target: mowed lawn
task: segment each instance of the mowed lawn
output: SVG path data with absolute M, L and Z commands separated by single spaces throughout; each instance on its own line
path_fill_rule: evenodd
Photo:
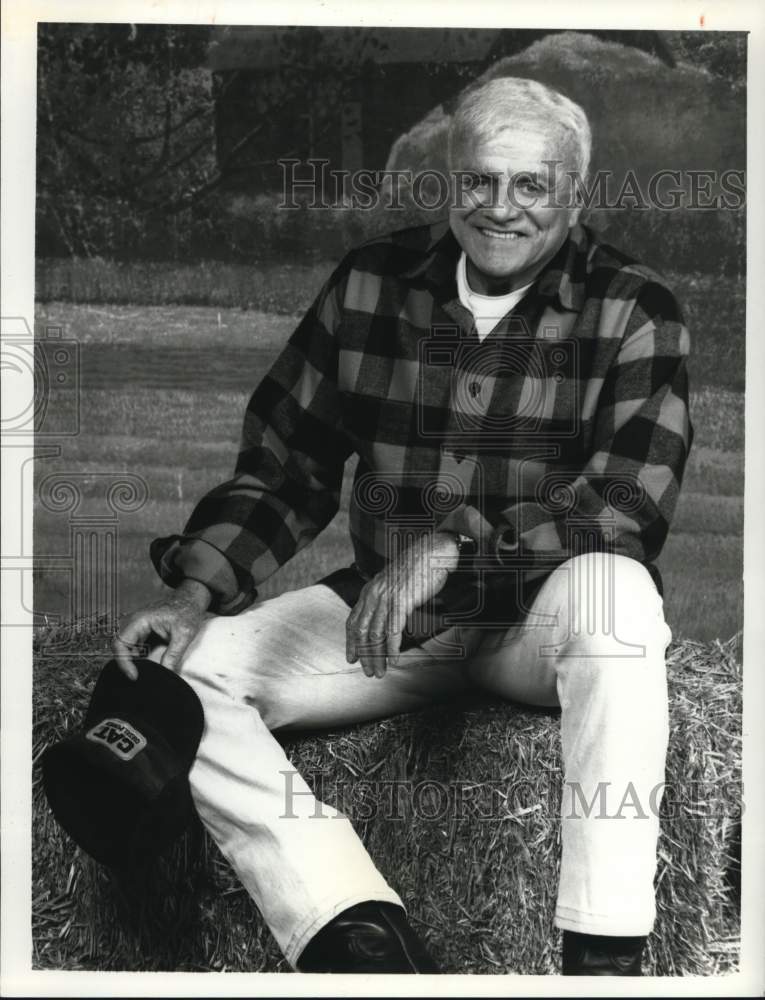
M 37 461 L 37 483 L 51 473 L 75 473 L 86 498 L 77 514 L 104 514 L 102 475 L 128 471 L 145 479 L 149 497 L 141 510 L 119 516 L 119 610 L 128 611 L 164 591 L 147 558 L 151 538 L 180 531 L 197 498 L 233 472 L 243 410 L 249 394 L 299 320 L 299 314 L 198 306 L 75 305 L 50 301 L 37 307 L 38 336 L 52 326 L 80 344 L 81 416 L 79 435 L 59 440 L 63 454 Z M 675 523 L 659 563 L 666 584 L 666 611 L 675 636 L 699 640 L 728 639 L 742 627 L 742 570 L 744 461 L 743 328 L 721 344 L 707 324 L 694 338 L 692 374 L 692 415 L 696 436 Z M 348 461 L 341 511 L 319 538 L 260 588 L 264 597 L 307 583 L 352 559 L 347 533 L 347 502 L 354 462 Z M 41 616 L 66 618 L 70 612 L 68 579 L 63 571 L 48 569 L 35 574 L 35 611 Z M 69 515 L 42 510 L 38 502 L 35 515 L 35 555 L 67 555 Z M 706 281 L 689 278 L 686 289 L 699 316 L 703 316 Z M 303 308 L 304 288 L 293 308 Z M 55 425 L 55 400 L 48 415 Z

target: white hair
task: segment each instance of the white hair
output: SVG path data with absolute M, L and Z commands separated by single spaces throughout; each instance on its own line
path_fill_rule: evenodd
M 580 106 L 559 92 L 534 80 L 512 77 L 498 77 L 484 84 L 470 88 L 461 98 L 452 116 L 448 134 L 448 156 L 450 166 L 455 166 L 454 159 L 457 149 L 467 141 L 487 139 L 504 130 L 531 126 L 537 129 L 556 130 L 572 138 L 577 170 L 582 178 L 586 178 L 590 163 L 592 140 L 590 124 L 584 111 Z

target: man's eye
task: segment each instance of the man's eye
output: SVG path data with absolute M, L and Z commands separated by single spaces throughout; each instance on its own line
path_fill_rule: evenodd
M 531 194 L 542 194 L 544 190 L 543 186 L 532 178 L 519 178 L 518 185 L 519 189 Z

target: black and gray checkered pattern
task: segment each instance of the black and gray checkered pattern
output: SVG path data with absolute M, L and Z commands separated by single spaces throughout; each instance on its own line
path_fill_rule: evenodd
M 660 585 L 654 563 L 668 534 L 693 433 L 689 420 L 686 363 L 690 339 L 673 294 L 655 273 L 599 240 L 587 226 L 578 225 L 520 303 L 481 341 L 457 294 L 456 267 L 460 249 L 446 221 L 372 240 L 349 253 L 335 270 L 248 403 L 235 475 L 199 501 L 182 535 L 154 540 L 151 555 L 161 576 L 173 586 L 186 576 L 204 581 L 215 595 L 214 611 L 233 615 L 253 602 L 259 584 L 315 537 L 338 511 L 345 460 L 355 452 L 359 457 L 350 509 L 350 530 L 358 569 L 365 578 L 375 574 L 402 545 L 423 530 L 448 529 L 476 538 L 480 549 L 471 566 L 486 580 L 513 580 L 520 589 L 536 588 L 555 566 L 577 552 L 595 547 L 628 555 L 647 565 Z

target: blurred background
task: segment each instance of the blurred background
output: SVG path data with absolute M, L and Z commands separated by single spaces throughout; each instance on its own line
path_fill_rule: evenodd
M 270 28 L 58 23 L 40 25 L 38 47 L 36 330 L 47 389 L 39 407 L 36 478 L 34 605 L 38 624 L 131 609 L 163 591 L 147 558 L 151 538 L 181 529 L 198 497 L 232 473 L 246 399 L 345 250 L 371 235 L 444 216 L 419 209 L 404 186 L 400 208 L 353 209 L 331 181 L 328 171 L 444 168 L 444 133 L 456 98 L 471 81 L 506 74 L 538 79 L 566 93 L 586 109 L 594 129 L 594 169 L 612 171 L 611 192 L 634 179 L 639 194 L 616 207 L 594 207 L 585 219 L 613 243 L 664 274 L 682 304 L 691 333 L 692 416 L 696 435 L 677 516 L 659 564 L 665 580 L 668 619 L 677 638 L 726 640 L 742 628 L 746 208 L 658 208 L 640 201 L 657 170 L 681 170 L 685 188 L 694 183 L 691 172 L 746 170 L 746 38 L 745 33 L 343 28 Z M 348 464 L 342 509 L 327 531 L 261 588 L 263 597 L 307 582 L 351 560 L 346 510 L 353 463 Z M 321 208 L 280 209 L 282 174 L 278 159 L 327 160 Z M 109 486 L 130 473 L 135 495 L 115 513 Z M 76 504 L 60 503 L 66 482 L 75 484 Z

